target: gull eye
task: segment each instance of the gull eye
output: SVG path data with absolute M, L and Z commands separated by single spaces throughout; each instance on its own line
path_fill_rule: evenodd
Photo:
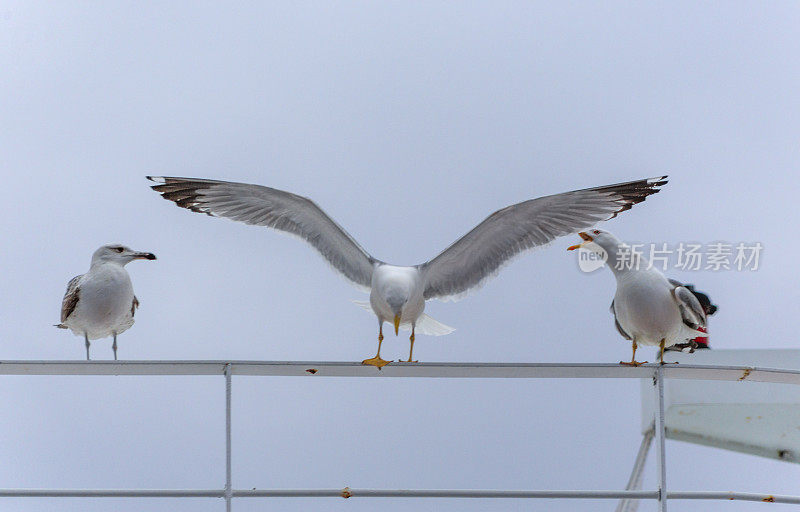
M 124 247 L 114 247 L 113 250 L 119 253 L 122 253 L 124 249 L 122 248 Z
M 593 232 L 595 235 L 599 235 L 600 234 L 600 230 L 594 230 Z

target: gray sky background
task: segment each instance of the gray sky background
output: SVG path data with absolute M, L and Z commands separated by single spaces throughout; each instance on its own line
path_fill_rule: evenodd
M 0 140 L 6 248 L 0 252 L 0 321 L 3 326 L 2 359 L 82 359 L 82 340 L 55 328 L 67 279 L 87 270 L 92 252 L 101 244 L 119 241 L 157 254 L 159 260 L 128 265 L 141 305 L 135 326 L 119 338 L 122 359 L 360 360 L 375 354 L 375 318 L 349 301 L 365 298 L 300 241 L 259 228 L 188 213 L 150 192 L 145 174 L 209 177 L 269 185 L 311 197 L 376 257 L 397 264 L 417 264 L 432 257 L 496 209 L 533 197 L 663 174 L 671 179 L 662 192 L 604 226 L 622 239 L 649 242 L 761 242 L 765 248 L 758 272 L 668 272 L 711 293 L 721 310 L 710 322 L 716 348 L 796 348 L 798 303 L 797 170 L 800 117 L 800 8 L 796 2 L 655 3 L 405 2 L 164 3 L 118 2 L 46 3 L 7 1 L 0 4 Z M 236 487 L 557 488 L 619 489 L 624 486 L 639 443 L 639 386 L 632 382 L 247 379 L 234 380 L 234 483 Z M 5 464 L 0 465 L 1 487 L 221 487 L 224 481 L 223 382 L 221 378 L 5 378 L 0 393 L 7 410 L 0 422 Z M 582 274 L 567 247 L 577 236 L 517 259 L 478 292 L 458 303 L 429 303 L 427 313 L 458 330 L 445 338 L 419 336 L 414 353 L 422 361 L 610 362 L 629 357 L 630 345 L 618 337 L 607 309 L 615 289 L 611 272 Z M 669 487 L 800 494 L 798 466 L 669 441 Z M 614 502 L 279 500 L 280 510 L 595 510 L 613 510 Z M 224 510 L 220 500 L 70 500 L 4 500 L 14 510 Z M 686 511 L 751 510 L 752 504 L 682 502 L 672 506 Z M 407 337 L 389 337 L 383 355 L 396 359 L 408 353 Z M 93 343 L 93 358 L 111 359 L 110 340 Z M 259 510 L 272 502 L 238 500 L 236 511 Z M 655 486 L 652 465 L 644 485 Z

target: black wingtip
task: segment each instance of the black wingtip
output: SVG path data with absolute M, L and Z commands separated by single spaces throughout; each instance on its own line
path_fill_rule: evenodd
M 644 201 L 647 197 L 660 191 L 660 188 L 668 183 L 668 174 L 662 176 L 616 184 L 603 187 L 598 187 L 596 190 L 609 193 L 618 198 L 617 201 L 621 207 L 609 218 L 614 218 L 619 214 L 632 208 L 634 205 Z
M 147 179 L 155 183 L 149 187 L 158 193 L 166 200 L 174 202 L 178 206 L 197 213 L 203 213 L 211 216 L 212 215 L 207 209 L 202 206 L 200 201 L 201 191 L 207 189 L 216 182 L 209 180 L 160 176 L 147 176 Z
M 659 187 L 664 185 L 668 183 L 668 175 L 658 177 L 652 178 L 651 177 L 648 181 L 651 186 L 655 187 Z

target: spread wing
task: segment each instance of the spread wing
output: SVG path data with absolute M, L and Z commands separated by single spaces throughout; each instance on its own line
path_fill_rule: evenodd
M 60 321 L 65 322 L 74 311 L 80 299 L 80 292 L 79 283 L 83 275 L 79 275 L 74 277 L 69 281 L 66 292 L 63 298 Z
M 317 249 L 330 264 L 356 285 L 366 288 L 370 287 L 374 264 L 379 262 L 369 255 L 352 237 L 311 200 L 291 193 L 263 186 L 203 179 L 172 177 L 147 177 L 158 184 L 151 187 L 166 199 L 174 202 L 179 206 L 195 212 L 226 218 L 250 224 L 269 227 L 300 237 Z
M 493 276 L 503 264 L 522 251 L 546 244 L 558 237 L 567 235 L 590 227 L 601 221 L 610 219 L 659 191 L 659 187 L 667 183 L 666 176 L 568 192 L 530 200 L 504 208 L 492 214 L 480 224 L 433 259 L 419 266 L 425 280 L 424 298 L 456 298 Z
M 673 296 L 679 308 L 683 322 L 686 326 L 696 330 L 700 327 L 707 328 L 707 321 L 705 313 L 699 301 L 691 291 L 685 287 L 680 282 L 670 278 L 669 281 L 674 287 L 672 291 Z

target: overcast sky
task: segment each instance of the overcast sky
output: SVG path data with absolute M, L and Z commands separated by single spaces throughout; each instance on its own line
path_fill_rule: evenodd
M 93 250 L 113 241 L 156 253 L 159 260 L 128 265 L 141 306 L 135 326 L 119 338 L 122 359 L 360 360 L 375 354 L 375 318 L 350 302 L 367 297 L 339 278 L 307 244 L 262 228 L 196 215 L 163 200 L 148 188 L 147 174 L 207 177 L 268 185 L 311 197 L 377 258 L 400 265 L 427 261 L 495 210 L 532 197 L 669 173 L 664 190 L 604 226 L 623 240 L 649 242 L 761 242 L 764 248 L 758 272 L 668 272 L 708 292 L 721 309 L 711 320 L 713 348 L 796 348 L 800 281 L 797 270 L 797 178 L 800 138 L 800 8 L 796 2 L 655 3 L 605 2 L 280 2 L 248 4 L 224 2 L 0 2 L 0 168 L 3 174 L 4 250 L 0 251 L 1 359 L 82 359 L 83 340 L 55 328 L 67 280 L 87 270 Z M 234 382 L 234 487 L 594 489 L 623 489 L 639 443 L 639 385 L 633 382 L 535 380 L 481 381 L 236 378 Z M 224 482 L 223 378 L 219 377 L 3 377 L 1 487 L 122 488 L 221 488 Z M 574 236 L 518 258 L 482 289 L 459 303 L 429 303 L 426 313 L 458 330 L 447 337 L 418 337 L 414 355 L 422 361 L 613 362 L 629 357 L 630 347 L 615 331 L 608 307 L 615 290 L 612 272 L 582 273 L 566 247 L 580 240 Z M 669 441 L 669 487 L 800 494 L 798 466 Z M 613 510 L 614 502 L 327 500 L 238 500 L 237 512 L 276 505 L 282 510 Z M 222 500 L 5 500 L 2 508 L 30 511 L 224 510 Z M 681 511 L 752 510 L 752 503 L 679 502 Z M 395 359 L 407 355 L 408 338 L 391 336 L 381 355 Z M 94 359 L 111 359 L 110 339 L 93 343 Z M 656 486 L 651 463 L 645 485 Z

